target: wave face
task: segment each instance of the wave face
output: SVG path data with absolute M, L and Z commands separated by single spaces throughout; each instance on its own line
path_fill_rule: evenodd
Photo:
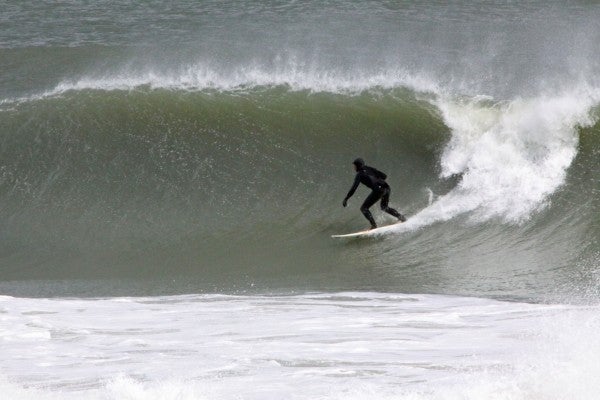
M 19 104 L 2 113 L 2 251 L 5 276 L 11 279 L 144 278 L 191 276 L 193 284 L 211 288 L 229 284 L 286 287 L 344 287 L 365 284 L 403 290 L 475 290 L 461 276 L 469 267 L 483 275 L 508 274 L 530 269 L 543 292 L 553 288 L 557 274 L 573 274 L 573 267 L 597 250 L 597 131 L 593 115 L 594 98 L 591 93 L 497 103 L 488 99 L 453 98 L 403 89 L 373 89 L 354 94 L 300 91 L 277 86 L 228 91 L 194 91 L 141 88 L 134 90 L 79 89 Z M 346 210 L 340 204 L 353 179 L 350 161 L 359 154 L 390 174 L 393 204 L 412 217 L 408 223 L 391 228 L 386 241 L 342 244 L 328 240 L 330 234 L 361 229 L 365 224 L 357 209 L 366 192 L 359 191 Z M 482 290 L 505 294 L 509 287 L 493 286 Z M 439 287 L 430 280 L 434 270 L 441 275 Z M 511 287 L 524 278 L 505 278 Z M 335 276 L 339 267 L 347 271 L 344 277 Z M 363 267 L 379 270 L 374 278 Z M 392 222 L 379 215 L 380 223 Z
M 541 299 L 594 296 L 600 248 L 598 136 L 600 10 L 592 4 L 532 1 L 513 5 L 464 2 L 446 5 L 423 2 L 416 4 L 321 2 L 283 3 L 206 1 L 164 7 L 161 2 L 41 7 L 24 2 L 8 7 L 8 35 L 0 39 L 0 286 L 3 293 L 23 295 L 165 294 L 206 291 L 271 290 L 359 290 L 444 293 Z M 367 192 L 359 190 L 346 210 L 340 204 L 354 177 L 350 161 L 359 156 L 388 173 L 393 205 L 411 217 L 406 224 L 390 227 L 382 240 L 340 243 L 328 236 L 366 227 L 358 208 Z M 393 222 L 377 212 L 380 224 Z

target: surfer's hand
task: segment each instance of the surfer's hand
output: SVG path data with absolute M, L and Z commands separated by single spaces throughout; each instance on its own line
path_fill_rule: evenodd
M 347 199 L 344 199 L 342 205 L 343 203 L 343 207 L 346 207 L 347 205 Z

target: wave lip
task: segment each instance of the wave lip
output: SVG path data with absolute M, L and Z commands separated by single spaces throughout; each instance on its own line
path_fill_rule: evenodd
M 163 89 L 168 90 L 198 91 L 213 90 L 227 92 L 246 91 L 263 88 L 285 87 L 293 91 L 303 91 L 337 93 L 349 94 L 381 89 L 407 88 L 418 92 L 431 93 L 439 92 L 440 88 L 434 81 L 421 74 L 412 74 L 401 68 L 389 68 L 377 72 L 351 71 L 322 69 L 291 61 L 274 68 L 257 65 L 247 65 L 229 71 L 202 64 L 194 64 L 174 70 L 158 70 L 132 71 L 121 69 L 110 74 L 90 75 L 74 79 L 65 79 L 52 88 L 45 91 L 26 96 L 0 100 L 0 105 L 20 103 L 58 96 L 74 91 L 92 90 L 111 91 L 127 91 L 147 88 L 151 90 Z

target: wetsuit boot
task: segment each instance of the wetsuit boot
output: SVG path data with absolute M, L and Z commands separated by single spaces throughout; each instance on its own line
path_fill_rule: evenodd
M 398 211 L 392 208 L 388 207 L 382 210 L 393 216 L 397 218 L 399 221 L 404 222 L 406 221 L 406 217 L 398 212 Z

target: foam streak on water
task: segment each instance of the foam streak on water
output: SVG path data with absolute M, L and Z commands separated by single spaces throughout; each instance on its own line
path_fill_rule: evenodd
M 600 346 L 595 334 L 598 328 L 597 307 L 584 307 L 506 303 L 490 300 L 428 295 L 400 295 L 369 293 L 339 293 L 289 296 L 231 296 L 215 295 L 142 298 L 76 299 L 22 299 L 3 297 L 0 301 L 0 370 L 3 376 L 0 387 L 14 399 L 52 399 L 56 398 L 99 399 L 208 399 L 347 398 L 574 399 L 592 399 L 599 388 L 591 377 L 600 372 L 594 358 Z

